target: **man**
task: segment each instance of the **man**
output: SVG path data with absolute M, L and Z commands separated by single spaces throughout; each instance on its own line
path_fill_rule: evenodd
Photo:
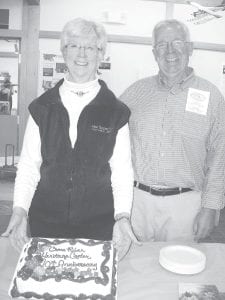
M 27 241 L 27 216 L 28 214 L 31 235 L 52 238 L 81 238 L 105 240 L 114 240 L 115 245 L 119 251 L 119 258 L 123 256 L 129 248 L 131 241 L 136 241 L 129 222 L 133 193 L 133 173 L 131 161 L 128 122 L 130 112 L 126 105 L 117 100 L 104 82 L 97 77 L 97 70 L 105 52 L 107 40 L 105 30 L 101 24 L 83 19 L 78 18 L 66 23 L 61 36 L 61 49 L 68 71 L 63 79 L 56 84 L 57 85 L 30 103 L 29 108 L 30 115 L 27 126 L 15 184 L 14 203 L 13 214 L 8 227 L 3 236 L 9 236 L 14 246 L 20 249 L 23 243 Z
M 194 70 L 188 66 L 193 49 L 188 30 L 184 24 L 175 20 L 166 20 L 157 24 L 153 31 L 153 53 L 159 68 L 158 75 L 142 79 L 131 85 L 123 94 L 121 98 L 129 107 L 131 111 L 130 126 L 134 172 L 135 176 L 134 200 L 132 215 L 132 220 L 134 231 L 139 239 L 143 241 L 158 240 L 162 241 L 177 240 L 197 241 L 208 236 L 212 231 L 217 220 L 218 211 L 224 207 L 225 145 L 225 105 L 223 97 L 216 87 L 206 80 L 195 75 Z

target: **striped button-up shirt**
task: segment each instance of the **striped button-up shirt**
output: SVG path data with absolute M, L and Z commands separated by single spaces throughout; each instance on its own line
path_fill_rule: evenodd
M 178 187 L 188 187 L 194 190 L 202 192 L 202 206 L 214 209 L 220 209 L 224 207 L 225 178 L 225 103 L 223 97 L 217 88 L 208 81 L 196 76 L 191 68 L 189 71 L 189 75 L 181 82 L 170 88 L 165 85 L 159 75 L 142 79 L 136 82 L 127 89 L 121 97 L 121 100 L 126 103 L 131 110 L 130 127 L 133 162 L 135 180 L 146 185 L 153 186 Z M 209 92 L 209 102 L 204 105 L 206 109 L 205 113 L 186 110 L 189 88 Z

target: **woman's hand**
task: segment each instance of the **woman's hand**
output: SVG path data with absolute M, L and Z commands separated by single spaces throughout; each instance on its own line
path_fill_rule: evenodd
M 11 243 L 16 250 L 20 252 L 23 246 L 27 241 L 28 243 L 27 230 L 27 216 L 26 211 L 22 208 L 18 207 L 14 207 L 12 215 L 8 226 L 6 230 L 1 236 L 5 237 L 9 237 Z
M 127 217 L 123 217 L 118 220 L 115 223 L 113 230 L 113 243 L 118 252 L 118 259 L 119 261 L 123 259 L 123 258 L 127 253 L 133 241 L 136 244 L 141 245 L 141 244 L 137 239 L 133 232 L 130 221 Z

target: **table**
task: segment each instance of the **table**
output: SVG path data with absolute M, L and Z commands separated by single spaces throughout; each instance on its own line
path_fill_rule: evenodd
M 207 261 L 206 269 L 201 273 L 193 275 L 180 275 L 172 273 L 162 268 L 158 262 L 159 252 L 161 248 L 173 243 L 155 243 L 146 243 L 141 246 L 132 245 L 129 254 L 119 263 L 118 270 L 118 300 L 174 300 L 178 299 L 178 282 L 187 282 L 211 284 L 215 284 L 221 292 L 225 292 L 225 244 L 186 244 L 192 246 L 206 253 Z M 19 255 L 12 247 L 8 239 L 6 238 L 0 238 L 0 300 L 7 300 L 11 299 L 8 295 L 8 290 L 16 265 Z

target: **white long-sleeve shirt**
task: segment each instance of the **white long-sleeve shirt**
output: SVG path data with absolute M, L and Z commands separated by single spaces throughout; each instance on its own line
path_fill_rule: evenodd
M 28 212 L 34 194 L 38 183 L 40 179 L 40 167 L 42 162 L 41 149 L 41 143 L 39 131 L 39 128 L 31 116 L 29 116 L 25 132 L 22 150 L 18 166 L 17 177 L 16 175 L 14 194 L 14 207 L 21 207 Z M 131 160 L 130 141 L 128 125 L 126 123 L 118 132 L 114 149 L 113 154 L 109 162 L 112 174 L 111 178 L 114 200 L 114 215 L 122 213 L 126 213 L 130 214 L 133 196 L 133 172 Z M 95 98 L 100 88 L 100 86 L 97 79 L 93 81 L 83 84 L 77 84 L 64 79 L 64 81 L 60 88 L 60 94 L 62 102 L 68 112 L 70 123 L 69 135 L 71 140 L 71 144 L 74 145 L 77 137 L 77 123 L 81 112 L 88 103 Z M 82 96 L 77 93 L 82 91 Z

